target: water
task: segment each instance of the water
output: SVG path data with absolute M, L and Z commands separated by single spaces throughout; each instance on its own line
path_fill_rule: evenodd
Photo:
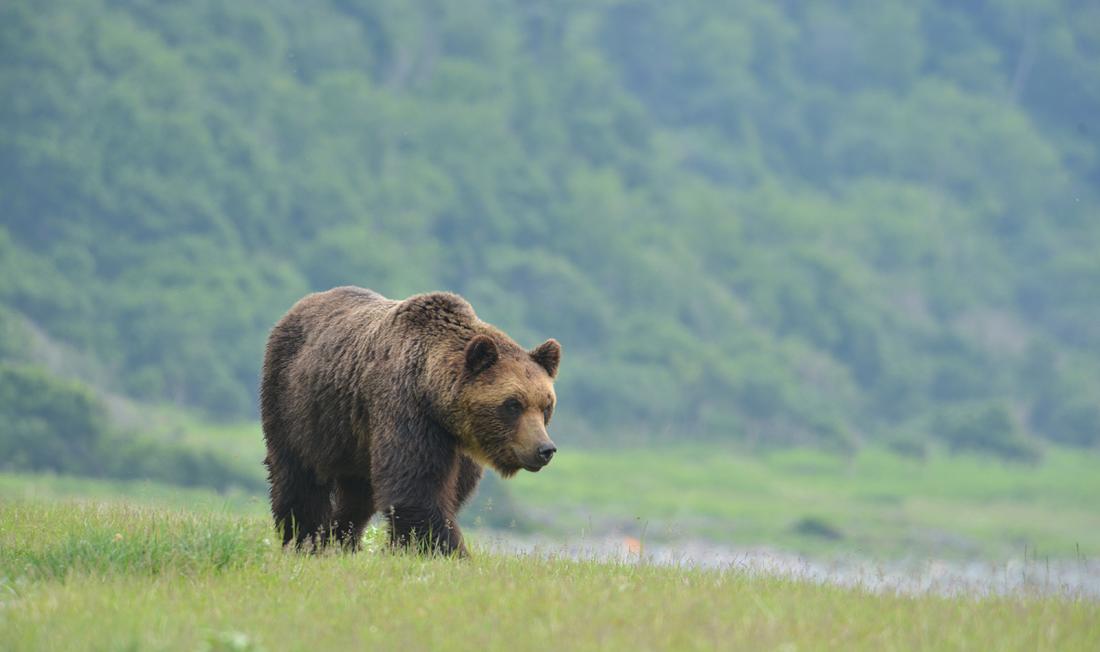
M 1035 596 L 1053 595 L 1100 600 L 1100 560 L 1083 558 L 1066 560 L 1016 559 L 1003 562 L 926 559 L 871 560 L 853 555 L 818 559 L 764 547 L 732 547 L 696 540 L 644 545 L 630 537 L 607 537 L 568 542 L 539 537 L 526 537 L 494 532 L 478 539 L 494 551 L 555 557 L 704 568 L 797 579 L 863 589 L 878 593 L 912 595 L 931 594 L 950 596 L 1028 595 Z

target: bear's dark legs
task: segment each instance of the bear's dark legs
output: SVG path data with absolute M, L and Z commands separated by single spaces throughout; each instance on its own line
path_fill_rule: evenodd
M 355 477 L 345 477 L 336 481 L 335 500 L 332 533 L 340 544 L 350 550 L 358 550 L 361 541 L 363 530 L 375 511 L 371 487 L 368 480 Z
M 308 540 L 323 545 L 324 529 L 330 526 L 332 484 L 319 484 L 315 474 L 300 463 L 296 456 L 285 453 L 274 454 L 269 452 L 267 460 L 271 490 L 272 513 L 277 526 L 282 529 L 284 547 L 293 540 L 298 548 Z
M 466 556 L 466 551 L 455 517 L 458 504 L 456 495 L 459 466 L 462 456 L 455 448 L 455 439 L 436 425 L 414 415 L 404 419 L 396 419 L 389 431 L 376 436 L 375 442 L 400 442 L 401 446 L 377 446 L 371 449 L 371 476 L 376 504 L 384 513 L 389 523 L 391 545 L 395 547 L 410 547 L 421 552 Z
M 456 486 L 456 512 L 462 508 L 475 491 L 483 473 L 482 467 L 466 455 L 459 455 L 459 468 L 457 473 Z
M 461 557 L 466 557 L 467 553 L 460 530 L 452 517 L 448 518 L 442 510 L 432 507 L 408 506 L 395 505 L 389 508 L 386 513 L 389 524 L 391 545 L 398 548 L 406 548 L 411 547 L 422 553 L 434 553 L 446 555 L 456 554 Z

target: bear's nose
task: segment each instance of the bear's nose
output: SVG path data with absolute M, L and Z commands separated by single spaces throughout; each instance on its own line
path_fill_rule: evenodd
M 539 446 L 538 453 L 539 457 L 541 458 L 544 464 L 549 463 L 557 449 L 552 443 L 548 444 L 543 444 Z

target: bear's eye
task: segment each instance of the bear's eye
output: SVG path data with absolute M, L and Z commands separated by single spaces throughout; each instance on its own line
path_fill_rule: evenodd
M 547 426 L 549 424 L 552 414 L 552 407 L 547 406 L 543 411 L 544 422 Z
M 523 410 L 523 404 L 517 399 L 513 398 L 509 398 L 502 404 L 502 412 L 506 415 L 513 418 L 519 416 Z

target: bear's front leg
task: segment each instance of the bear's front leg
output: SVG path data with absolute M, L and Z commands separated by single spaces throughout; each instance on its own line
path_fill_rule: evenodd
M 463 557 L 468 556 L 459 527 L 443 510 L 436 506 L 394 505 L 387 512 L 391 546 L 398 548 L 411 548 L 423 553 L 430 553 Z
M 453 437 L 422 417 L 411 416 L 387 428 L 380 428 L 371 441 L 371 478 L 376 506 L 382 510 L 389 522 L 390 542 L 393 547 L 412 548 L 423 553 L 466 556 L 466 550 L 455 517 L 458 507 L 456 480 L 460 455 Z

